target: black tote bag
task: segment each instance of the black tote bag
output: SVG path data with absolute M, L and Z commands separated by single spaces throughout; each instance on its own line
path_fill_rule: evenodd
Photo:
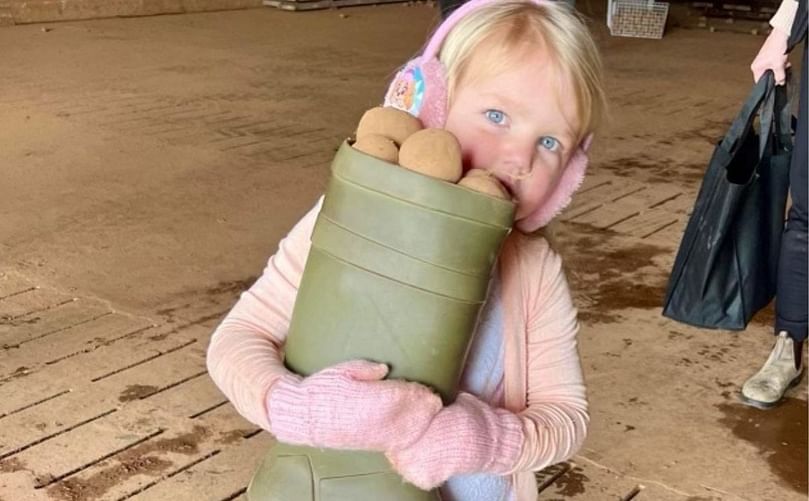
M 785 86 L 775 86 L 773 75 L 769 70 L 757 83 L 724 137 L 716 147 L 704 176 L 694 207 L 683 236 L 670 277 L 664 302 L 663 315 L 680 322 L 700 327 L 736 330 L 744 329 L 753 315 L 771 301 L 775 294 L 776 274 L 789 182 L 789 164 L 792 145 L 791 118 Z M 757 115 L 759 119 L 758 129 L 753 125 Z

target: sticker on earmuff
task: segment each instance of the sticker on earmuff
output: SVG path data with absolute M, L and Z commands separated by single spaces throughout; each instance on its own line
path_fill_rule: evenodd
M 421 109 L 424 98 L 425 88 L 425 82 L 423 74 L 419 66 L 415 66 L 401 71 L 392 84 L 386 100 L 389 105 L 407 112 L 417 117 Z

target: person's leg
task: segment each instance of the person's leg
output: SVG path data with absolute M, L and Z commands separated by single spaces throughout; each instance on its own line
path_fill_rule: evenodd
M 807 210 L 807 174 L 809 170 L 807 154 L 807 89 L 806 78 L 802 78 L 799 106 L 799 114 L 792 160 L 790 168 L 790 187 L 792 202 L 782 240 L 777 280 L 776 299 L 776 312 L 775 333 L 786 331 L 795 342 L 802 343 L 807 337 Z
M 807 337 L 807 218 L 807 173 L 809 169 L 807 153 L 807 79 L 805 73 L 801 79 L 798 119 L 795 141 L 790 168 L 790 188 L 792 202 L 782 240 L 779 261 L 776 292 L 776 317 L 775 326 L 776 342 L 767 360 L 761 369 L 742 386 L 742 398 L 746 403 L 761 408 L 768 408 L 778 403 L 788 388 L 799 382 L 802 372 L 803 343 Z M 807 52 L 804 47 L 804 64 Z

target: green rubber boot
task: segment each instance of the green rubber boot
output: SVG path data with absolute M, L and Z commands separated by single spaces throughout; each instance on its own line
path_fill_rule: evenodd
M 358 152 L 344 142 L 335 158 L 325 199 L 312 236 L 312 245 L 299 289 L 285 349 L 285 363 L 291 371 L 306 376 L 343 361 L 361 359 L 383 362 L 390 366 L 390 377 L 420 382 L 435 389 L 447 404 L 455 398 L 461 373 L 499 249 L 512 227 L 514 204 L 417 173 Z M 380 453 L 323 450 L 279 444 L 273 447 L 253 478 L 247 496 L 252 501 L 376 501 L 380 500 L 431 501 L 439 499 L 437 492 L 425 492 L 403 482 Z

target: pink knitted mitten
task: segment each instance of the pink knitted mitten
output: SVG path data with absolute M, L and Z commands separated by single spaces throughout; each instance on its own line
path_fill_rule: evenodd
M 524 438 L 520 417 L 506 410 L 492 407 L 468 393 L 461 393 L 453 404 L 441 410 L 421 438 L 409 447 L 402 450 L 387 450 L 386 456 L 397 472 L 407 480 L 421 489 L 428 490 L 439 486 L 452 476 L 465 473 L 482 472 L 504 475 L 516 464 Z
M 382 380 L 388 372 L 387 365 L 359 360 L 334 365 L 306 378 L 290 374 L 285 375 L 271 386 L 266 403 L 271 431 L 277 439 L 285 443 L 327 448 L 365 450 L 395 450 L 412 444 L 422 435 L 442 406 L 440 397 L 421 384 L 395 380 Z

